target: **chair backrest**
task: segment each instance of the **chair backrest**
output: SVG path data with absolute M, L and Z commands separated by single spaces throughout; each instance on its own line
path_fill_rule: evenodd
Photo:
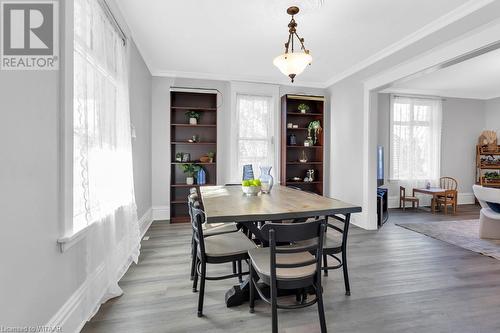
M 400 198 L 405 198 L 406 196 L 405 191 L 406 191 L 405 187 L 401 186 L 400 187 Z
M 330 217 L 343 223 L 343 228 L 341 228 L 333 224 L 329 223 L 327 223 L 327 229 L 324 231 L 327 232 L 328 228 L 332 229 L 341 234 L 342 234 L 342 243 L 340 247 L 341 247 L 344 252 L 347 244 L 347 240 L 350 223 L 350 216 L 347 216 L 344 218 L 334 215 L 332 215 L 328 217 Z
M 189 203 L 190 207 L 191 219 L 191 223 L 193 231 L 193 235 L 194 241 L 198 244 L 198 248 L 199 248 L 202 256 L 205 256 L 205 248 L 203 232 L 203 228 L 202 226 L 205 220 L 205 215 L 202 209 L 201 211 L 200 205 L 198 201 L 193 201 Z
M 196 208 L 200 208 L 200 205 L 198 200 L 199 198 L 196 190 L 195 188 L 193 193 L 191 188 L 190 193 L 188 196 L 188 212 L 190 217 L 192 218 L 192 210 L 191 208 L 193 203 L 196 202 L 198 207 Z
M 319 284 L 321 277 L 321 263 L 324 235 L 326 228 L 326 219 L 320 219 L 315 221 L 289 224 L 273 223 L 269 223 L 264 225 L 261 230 L 262 235 L 269 235 L 271 281 L 272 287 L 276 285 L 276 269 L 281 268 L 296 268 L 309 266 L 314 264 L 316 267 L 316 273 Z M 301 252 L 310 252 L 314 254 L 314 259 L 297 263 L 288 263 L 282 262 L 278 263 L 276 259 L 276 255 L 281 253 L 286 254 L 298 253 Z M 296 246 L 277 246 L 277 243 L 291 243 L 302 241 L 309 241 L 306 245 Z
M 488 202 L 491 203 L 496 203 L 500 204 L 500 189 L 494 188 L 485 187 L 478 185 L 473 185 L 473 191 L 480 204 L 483 208 L 489 208 Z
M 441 177 L 440 180 L 440 188 L 450 190 L 457 190 L 458 184 L 457 180 L 451 177 Z

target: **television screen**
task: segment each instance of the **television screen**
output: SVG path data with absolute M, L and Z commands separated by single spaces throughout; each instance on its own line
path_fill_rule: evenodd
M 377 186 L 381 186 L 384 185 L 384 151 L 383 146 L 377 146 Z

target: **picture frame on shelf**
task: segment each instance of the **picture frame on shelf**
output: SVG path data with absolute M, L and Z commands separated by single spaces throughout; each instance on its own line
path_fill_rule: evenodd
M 190 153 L 182 153 L 182 162 L 190 162 L 191 158 Z

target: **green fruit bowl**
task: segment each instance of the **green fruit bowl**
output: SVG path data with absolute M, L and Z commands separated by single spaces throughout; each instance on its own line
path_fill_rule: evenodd
M 245 195 L 250 196 L 257 196 L 261 191 L 261 186 L 242 186 L 242 190 Z

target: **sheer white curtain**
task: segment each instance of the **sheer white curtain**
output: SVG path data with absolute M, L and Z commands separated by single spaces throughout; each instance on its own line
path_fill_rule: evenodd
M 75 0 L 74 19 L 74 178 L 73 186 L 74 204 L 74 232 L 93 224 L 91 233 L 87 239 L 85 265 L 87 275 L 99 274 L 100 285 L 94 286 L 92 299 L 100 298 L 104 303 L 107 299 L 123 294 L 117 283 L 132 261 L 137 261 L 140 243 L 138 220 L 134 192 L 128 86 L 128 59 L 126 46 L 105 13 L 99 0 Z
M 274 127 L 273 114 L 273 101 L 272 97 L 264 96 L 241 94 L 236 94 L 237 131 L 236 136 L 236 161 L 233 172 L 233 181 L 241 181 L 242 171 L 242 166 L 250 163 L 253 167 L 255 178 L 260 175 L 259 166 L 269 166 L 273 167 L 271 174 L 275 175 Z
M 391 96 L 390 155 L 390 181 L 399 181 L 399 184 L 410 188 L 423 187 L 429 182 L 436 184 L 440 176 L 441 136 L 442 114 L 441 100 L 437 99 L 415 98 L 409 97 Z

